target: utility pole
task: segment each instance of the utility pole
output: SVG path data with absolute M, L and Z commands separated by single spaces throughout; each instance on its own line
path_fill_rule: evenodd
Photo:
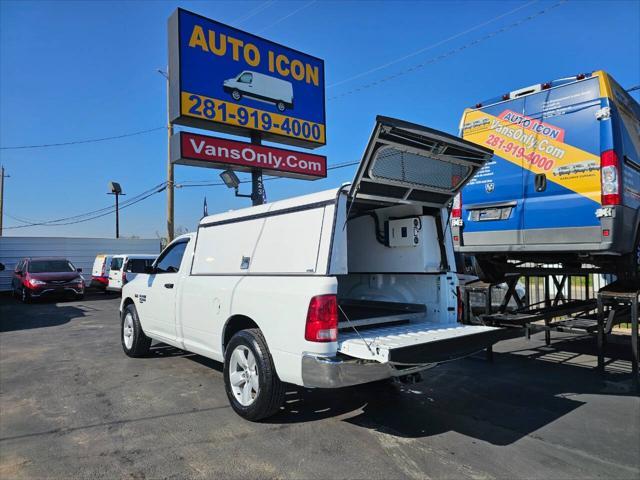
M 4 166 L 0 166 L 0 236 L 2 236 L 3 228 L 3 210 L 4 190 L 4 183 L 5 173 Z
M 166 100 L 167 122 L 167 207 L 167 232 L 168 242 L 171 242 L 174 238 L 174 167 L 171 161 L 170 143 L 173 132 L 173 125 L 170 119 L 169 100 L 170 102 L 170 88 L 168 71 L 168 67 L 166 73 L 160 69 L 156 70 L 166 79 Z

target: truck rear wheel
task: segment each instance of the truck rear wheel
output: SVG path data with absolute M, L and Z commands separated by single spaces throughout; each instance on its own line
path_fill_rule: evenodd
M 284 385 L 278 377 L 264 337 L 259 329 L 248 329 L 236 333 L 231 339 L 225 350 L 224 379 L 227 396 L 234 411 L 244 418 L 251 421 L 257 421 L 273 415 L 279 410 L 284 400 Z
M 140 357 L 148 355 L 151 344 L 151 339 L 144 334 L 140 323 L 135 305 L 129 303 L 123 310 L 121 318 L 121 342 L 125 354 L 131 357 Z

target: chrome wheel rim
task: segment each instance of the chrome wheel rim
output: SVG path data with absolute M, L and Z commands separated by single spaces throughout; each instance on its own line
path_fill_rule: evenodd
M 259 377 L 256 362 L 254 355 L 250 349 L 243 345 L 239 345 L 233 351 L 230 359 L 229 370 L 229 379 L 232 392 L 236 400 L 243 406 L 249 406 L 257 399 L 259 392 Z
M 124 320 L 123 331 L 123 337 L 124 343 L 127 349 L 131 349 L 133 342 L 134 331 L 133 324 L 133 318 L 131 313 L 127 313 Z

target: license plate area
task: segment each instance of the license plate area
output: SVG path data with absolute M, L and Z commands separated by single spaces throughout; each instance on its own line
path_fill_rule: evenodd
M 495 207 L 493 208 L 489 208 L 473 210 L 469 212 L 469 220 L 474 221 L 484 221 L 505 220 L 509 219 L 512 211 L 512 207 Z

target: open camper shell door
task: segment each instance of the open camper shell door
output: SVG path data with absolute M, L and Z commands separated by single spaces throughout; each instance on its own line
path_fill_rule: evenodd
M 384 204 L 420 204 L 425 206 L 443 208 L 453 197 L 493 155 L 493 151 L 448 134 L 409 122 L 377 115 L 376 124 L 349 192 L 349 199 Z

